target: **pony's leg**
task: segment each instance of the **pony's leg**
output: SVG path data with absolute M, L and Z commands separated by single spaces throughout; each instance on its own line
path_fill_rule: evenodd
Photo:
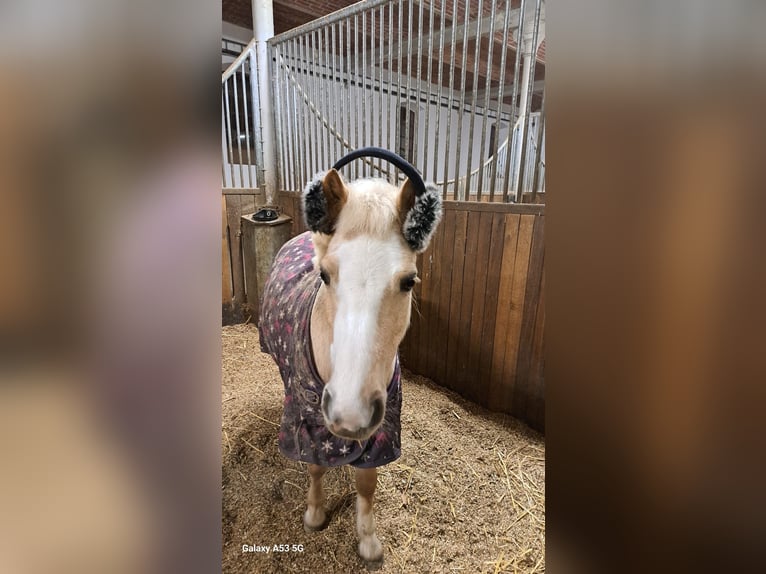
M 378 562 L 383 560 L 383 548 L 375 532 L 375 523 L 373 511 L 373 498 L 377 481 L 377 468 L 371 468 L 367 469 L 357 468 L 355 472 L 357 493 L 357 518 L 356 523 L 359 540 L 358 551 L 361 557 L 367 562 Z
M 309 464 L 308 469 L 310 477 L 310 483 L 307 498 L 307 509 L 304 515 L 304 528 L 308 531 L 313 531 L 320 530 L 325 526 L 326 516 L 324 508 L 325 497 L 322 485 L 322 478 L 328 468 L 317 465 Z

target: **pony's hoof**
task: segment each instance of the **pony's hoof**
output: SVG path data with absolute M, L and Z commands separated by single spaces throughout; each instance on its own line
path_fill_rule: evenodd
M 370 536 L 360 540 L 358 547 L 358 552 L 361 558 L 363 559 L 368 570 L 377 570 L 382 566 L 383 560 L 383 550 L 382 545 L 376 536 Z
M 309 533 L 323 530 L 327 525 L 327 518 L 326 514 L 323 510 L 313 511 L 307 509 L 307 510 L 304 514 L 303 522 L 305 531 Z

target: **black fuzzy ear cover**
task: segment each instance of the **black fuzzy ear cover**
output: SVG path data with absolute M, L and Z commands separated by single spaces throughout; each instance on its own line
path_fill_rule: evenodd
M 306 225 L 311 231 L 331 234 L 334 229 L 328 229 L 325 221 L 323 226 L 323 220 L 327 214 L 328 208 L 326 199 L 322 189 L 322 181 L 325 175 L 325 171 L 315 175 L 313 179 L 308 183 L 302 195 L 304 218 Z
M 423 252 L 427 247 L 434 232 L 442 216 L 442 199 L 436 186 L 432 183 L 425 183 L 426 191 L 421 195 L 415 197 L 413 206 L 407 213 L 402 227 L 403 235 L 410 248 L 417 253 Z
M 331 234 L 335 232 L 335 227 L 339 214 L 346 202 L 347 196 L 347 191 L 342 179 L 336 170 L 318 173 L 306 187 L 302 195 L 304 216 L 307 227 L 315 233 Z

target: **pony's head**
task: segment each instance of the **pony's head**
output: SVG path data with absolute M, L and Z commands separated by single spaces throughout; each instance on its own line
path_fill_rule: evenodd
M 384 419 L 388 383 L 392 377 L 397 349 L 409 325 L 412 290 L 417 281 L 416 255 L 426 249 L 441 216 L 441 198 L 435 186 L 418 187 L 407 179 L 399 189 L 380 179 L 363 179 L 347 184 L 333 168 L 310 183 L 303 194 L 304 214 L 308 228 L 314 233 L 315 261 L 323 280 L 314 313 L 322 314 L 318 319 L 328 327 L 331 375 L 326 379 L 320 407 L 327 427 L 334 434 L 343 438 L 363 440 L 372 435 Z

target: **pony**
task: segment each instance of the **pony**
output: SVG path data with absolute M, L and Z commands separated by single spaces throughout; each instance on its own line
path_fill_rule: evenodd
M 310 481 L 303 523 L 307 532 L 322 530 L 328 522 L 321 479 L 330 467 L 348 464 L 355 466 L 357 551 L 370 567 L 383 562 L 383 548 L 376 534 L 373 506 L 378 468 L 400 457 L 401 387 L 398 348 L 409 326 L 413 288 L 418 281 L 416 258 L 428 245 L 442 215 L 441 197 L 434 185 L 423 183 L 412 166 L 387 151 L 385 158 L 409 167 L 407 180 L 398 188 L 381 179 L 366 178 L 346 183 L 335 167 L 315 177 L 301 194 L 307 231 L 287 242 L 277 254 L 264 290 L 259 327 L 262 351 L 270 353 L 279 367 L 285 390 L 284 409 L 279 432 L 279 448 L 283 456 L 308 463 Z

